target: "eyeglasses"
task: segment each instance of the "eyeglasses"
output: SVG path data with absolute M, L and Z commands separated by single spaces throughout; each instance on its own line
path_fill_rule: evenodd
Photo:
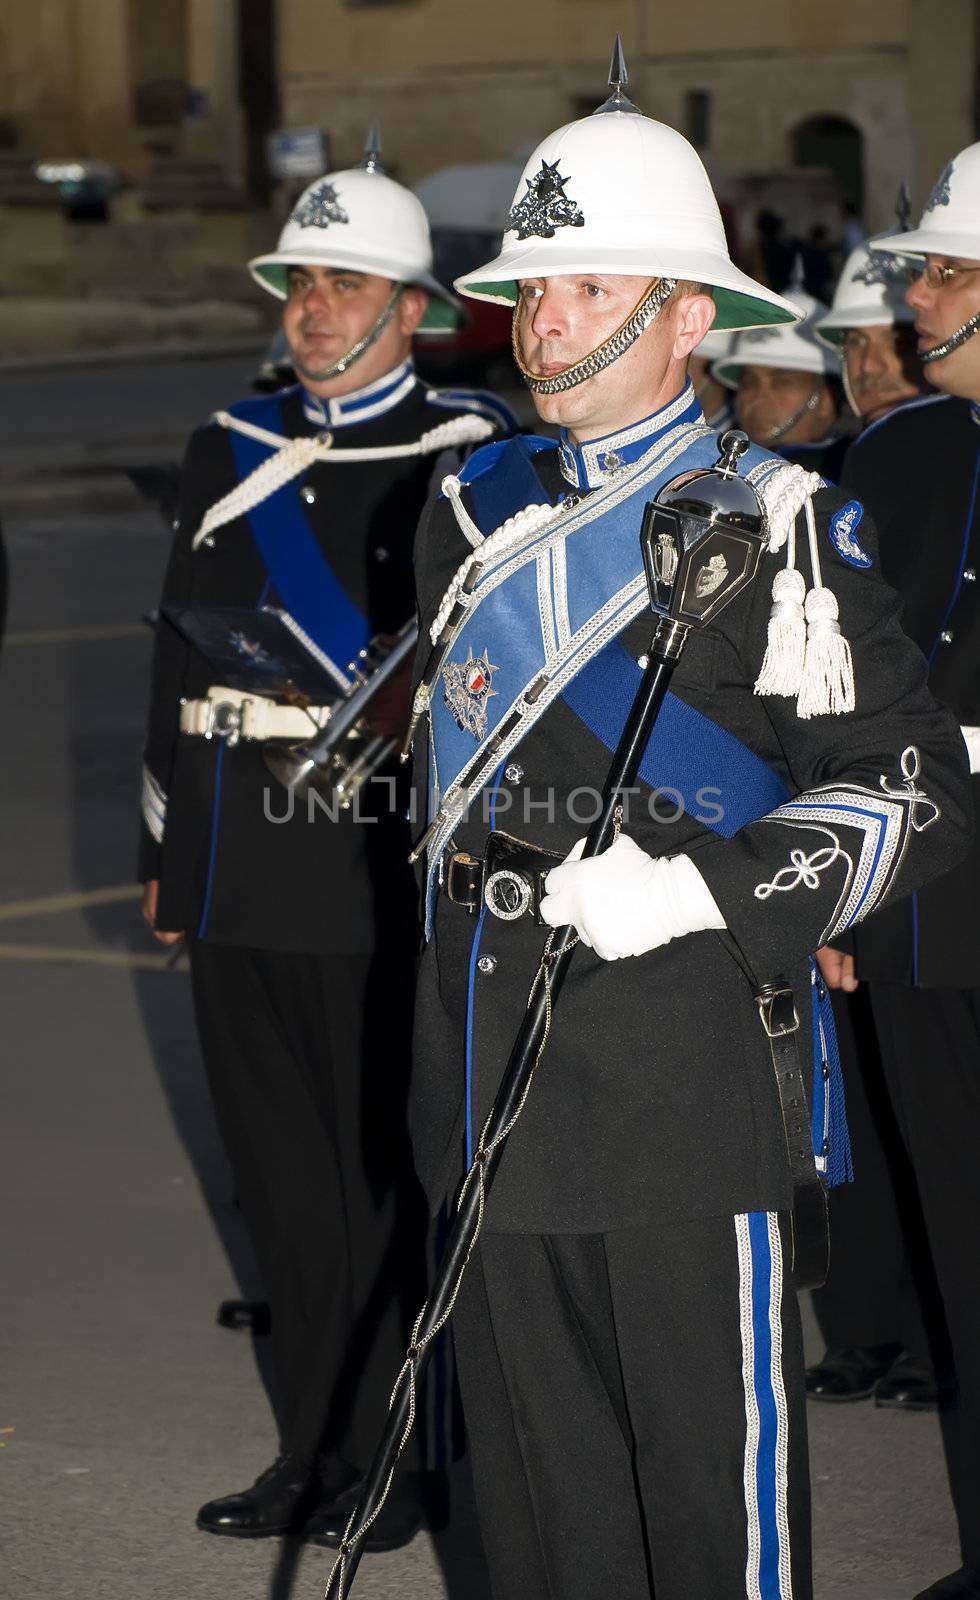
M 922 267 L 915 266 L 910 268 L 910 282 L 914 283 L 922 280 L 930 289 L 937 290 L 947 287 L 962 275 L 980 272 L 980 266 L 968 267 L 957 264 L 928 262 Z

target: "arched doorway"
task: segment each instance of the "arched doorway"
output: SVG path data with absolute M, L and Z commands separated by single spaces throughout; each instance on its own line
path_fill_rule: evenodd
M 830 114 L 809 117 L 797 125 L 791 134 L 793 162 L 798 167 L 818 167 L 828 169 L 834 176 L 842 202 L 851 202 L 860 214 L 864 197 L 864 170 L 863 133 L 850 119 Z

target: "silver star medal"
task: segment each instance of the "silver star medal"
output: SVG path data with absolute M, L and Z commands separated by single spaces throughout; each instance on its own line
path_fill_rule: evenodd
M 507 230 L 516 230 L 518 239 L 533 237 L 552 238 L 557 229 L 568 226 L 581 227 L 585 222 L 585 216 L 575 202 L 565 195 L 564 188 L 569 179 L 558 174 L 559 162 L 549 164 L 542 159 L 541 170 L 526 180 L 528 193 L 513 208 L 508 219 Z
M 475 659 L 470 648 L 465 663 L 448 662 L 442 672 L 445 687 L 444 694 L 445 701 L 458 726 L 478 739 L 482 739 L 487 730 L 488 700 L 498 692 L 492 689 L 492 677 L 499 668 L 490 662 L 487 649 Z
M 303 227 L 327 228 L 332 223 L 349 223 L 349 217 L 339 202 L 338 191 L 333 183 L 325 180 L 313 189 L 297 206 L 292 213 L 290 220 Z

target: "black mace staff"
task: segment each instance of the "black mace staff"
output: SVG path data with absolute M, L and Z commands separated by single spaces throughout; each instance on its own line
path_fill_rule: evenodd
M 643 673 L 601 792 L 601 809 L 588 834 L 583 858 L 599 855 L 613 842 L 619 827 L 624 793 L 633 787 L 673 673 L 692 628 L 706 624 L 756 575 L 763 544 L 764 517 L 753 488 L 737 471 L 737 460 L 749 444 L 745 435 L 733 430 L 724 436 L 719 465 L 676 478 L 645 510 L 640 538 L 652 607 L 658 618 Z M 405 1362 L 395 1382 L 386 1425 L 326 1587 L 324 1600 L 344 1600 L 351 1590 L 367 1533 L 382 1507 L 415 1418 L 417 1386 L 427 1370 L 434 1340 L 449 1321 L 465 1269 L 481 1229 L 488 1194 L 508 1136 L 518 1119 L 551 1029 L 555 1009 L 579 939 L 573 926 L 563 926 L 549 934 L 506 1069 L 460 1193 L 454 1220 L 429 1296 L 414 1324 Z

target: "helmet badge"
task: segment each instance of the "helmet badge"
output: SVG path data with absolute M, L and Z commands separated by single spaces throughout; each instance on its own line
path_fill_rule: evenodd
M 577 204 L 564 193 L 564 185 L 571 180 L 560 175 L 558 170 L 560 162 L 548 163 L 542 158 L 541 170 L 526 180 L 528 192 L 512 209 L 508 219 L 507 230 L 516 230 L 519 240 L 531 237 L 552 238 L 558 228 L 569 226 L 578 227 L 585 225 L 585 217 Z
M 348 224 L 350 218 L 339 202 L 339 195 L 336 187 L 332 182 L 324 180 L 307 194 L 292 213 L 290 220 L 302 227 L 328 228 L 331 223 Z
M 953 163 L 949 161 L 937 180 L 926 202 L 925 214 L 941 206 L 948 206 L 950 202 L 950 182 L 953 170 Z

